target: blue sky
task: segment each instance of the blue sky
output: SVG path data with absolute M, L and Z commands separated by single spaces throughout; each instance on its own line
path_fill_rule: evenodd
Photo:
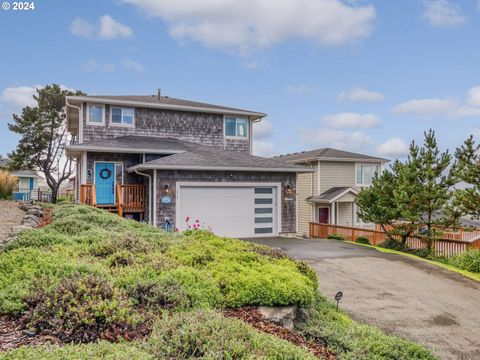
M 0 154 L 4 155 L 15 147 L 18 138 L 6 129 L 12 114 L 31 102 L 31 95 L 36 87 L 55 82 L 91 94 L 152 94 L 160 87 L 164 95 L 267 112 L 269 118 L 255 128 L 255 153 L 265 156 L 329 146 L 391 158 L 404 156 L 407 145 L 412 139 L 421 140 L 425 129 L 436 129 L 441 147 L 454 149 L 470 134 L 480 135 L 480 1 L 415 0 L 397 1 L 327 0 L 247 0 L 240 2 L 236 0 L 117 0 L 75 1 L 35 0 L 35 11 L 0 10 L 0 36 L 2 51 L 0 58 Z

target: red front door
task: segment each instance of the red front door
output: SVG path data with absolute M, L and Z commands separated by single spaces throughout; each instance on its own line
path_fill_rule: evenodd
M 329 224 L 329 208 L 319 208 L 318 211 L 318 219 L 319 223 Z

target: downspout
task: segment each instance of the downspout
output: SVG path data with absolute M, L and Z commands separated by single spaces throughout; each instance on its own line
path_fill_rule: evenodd
M 153 226 L 156 227 L 157 225 L 157 213 L 156 209 L 157 205 L 157 170 L 155 169 L 153 169 L 154 173 L 153 174 L 153 200 L 154 198 L 153 205 Z
M 135 173 L 139 175 L 144 176 L 148 178 L 149 193 L 149 197 L 148 201 L 149 205 L 149 224 L 153 223 L 152 222 L 152 200 L 151 181 L 151 175 L 149 174 L 144 173 L 140 172 L 137 170 L 135 170 Z

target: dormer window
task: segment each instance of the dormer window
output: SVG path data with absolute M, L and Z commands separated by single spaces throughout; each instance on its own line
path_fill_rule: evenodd
M 225 137 L 230 138 L 237 138 L 244 139 L 248 138 L 248 122 L 246 118 L 242 118 L 229 116 L 225 117 L 224 124 L 225 133 Z
M 110 116 L 110 122 L 112 125 L 127 126 L 134 126 L 134 110 L 133 108 L 129 108 L 111 107 Z
M 104 107 L 103 105 L 99 105 L 89 104 L 87 107 L 87 124 L 92 125 L 104 125 Z

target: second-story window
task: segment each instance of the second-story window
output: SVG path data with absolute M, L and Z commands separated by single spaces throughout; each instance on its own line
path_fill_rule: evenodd
M 103 125 L 104 123 L 104 106 L 102 105 L 97 105 L 90 104 L 87 108 L 87 124 L 94 125 Z
M 247 119 L 243 118 L 232 117 L 228 116 L 229 117 L 225 117 L 225 121 L 224 125 L 225 131 L 225 136 L 235 138 L 248 138 L 248 123 Z
M 133 126 L 134 124 L 134 109 L 132 108 L 127 108 L 111 107 L 111 117 L 110 119 L 112 124 L 116 125 Z
M 375 173 L 380 173 L 380 165 L 378 164 L 366 163 L 357 163 L 356 166 L 356 185 L 359 186 L 367 186 L 371 185 L 373 177 L 374 177 Z

